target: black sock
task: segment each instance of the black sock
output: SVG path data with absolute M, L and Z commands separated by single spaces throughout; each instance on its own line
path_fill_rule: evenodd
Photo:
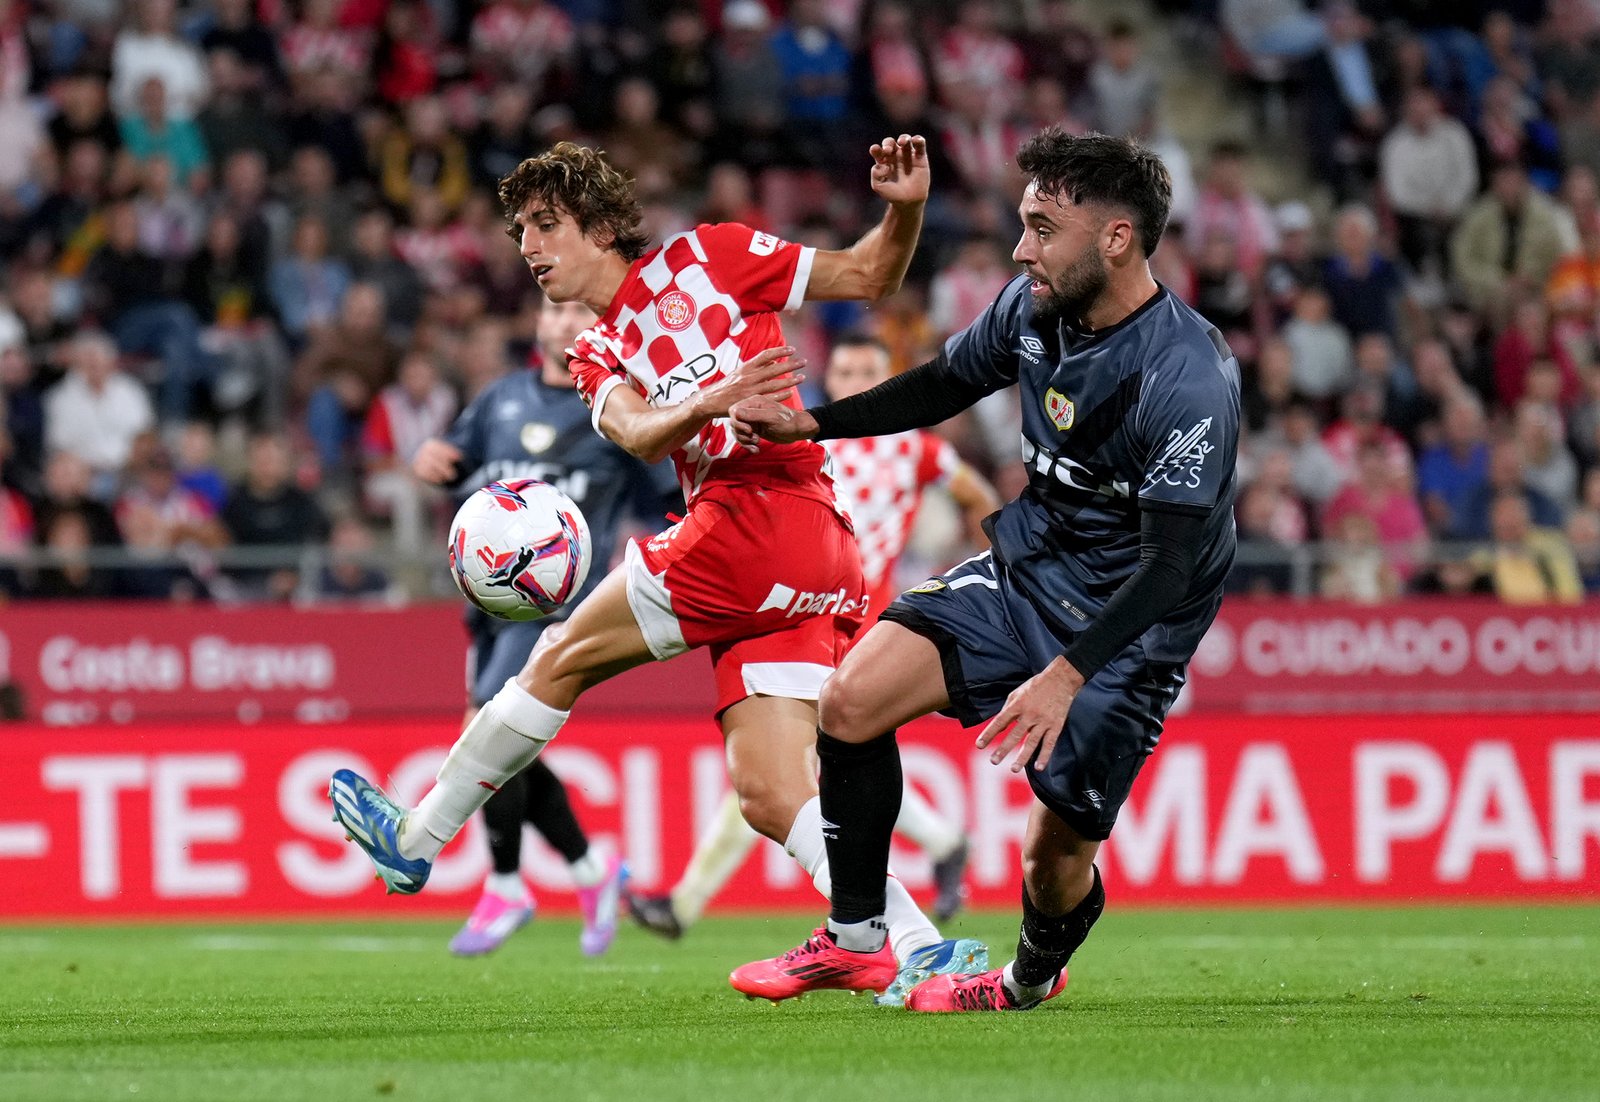
M 832 881 L 831 919 L 838 923 L 857 923 L 881 916 L 885 909 L 885 891 L 890 841 L 902 798 L 902 767 L 893 731 L 866 743 L 856 744 L 836 740 L 818 728 L 817 750 L 820 763 L 820 807 Z
M 1085 938 L 1104 909 L 1105 894 L 1097 867 L 1093 867 L 1093 884 L 1087 896 L 1070 911 L 1060 916 L 1048 916 L 1036 908 L 1024 883 L 1022 893 L 1023 915 L 1016 959 L 1012 967 L 1012 977 L 1019 986 L 1036 987 L 1053 981 Z
M 521 838 L 525 801 L 525 785 L 522 773 L 510 778 L 491 796 L 482 809 L 485 821 L 493 868 L 497 874 L 516 874 L 520 867 Z
M 526 784 L 525 817 L 569 864 L 579 861 L 589 850 L 589 841 L 573 811 L 565 785 L 542 761 L 537 760 L 520 774 Z

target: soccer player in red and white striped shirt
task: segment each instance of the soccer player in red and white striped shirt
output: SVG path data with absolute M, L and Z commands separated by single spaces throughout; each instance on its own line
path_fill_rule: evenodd
M 438 853 L 501 782 L 528 766 L 557 733 L 583 691 L 628 668 L 704 646 L 711 650 L 731 782 L 752 827 L 785 845 L 826 895 L 831 884 L 816 793 L 814 754 L 817 694 L 863 619 L 865 596 L 856 542 L 835 498 L 826 452 L 817 443 L 741 445 L 735 440 L 728 411 L 743 398 L 766 396 L 800 407 L 793 388 L 799 379 L 777 315 L 808 300 L 878 299 L 898 288 L 915 247 L 930 183 L 925 140 L 904 134 L 872 146 L 871 187 L 888 206 L 879 223 L 849 249 L 818 252 L 736 224 L 697 227 L 648 250 L 633 184 L 594 151 L 566 143 L 524 162 L 501 183 L 500 195 L 523 257 L 549 301 L 587 303 L 602 320 L 575 343 L 568 360 L 597 431 L 647 462 L 672 455 L 688 502 L 685 520 L 652 539 L 629 543 L 625 561 L 561 624 L 546 632 L 524 668 L 479 713 L 449 754 L 434 788 L 409 812 L 395 808 L 372 785 L 345 769 L 336 773 L 331 791 L 338 815 L 394 890 L 420 891 Z M 918 968 L 931 956 L 958 966 L 975 951 L 944 941 L 893 877 L 887 885 L 889 948 L 870 959 L 840 953 L 837 967 L 813 954 L 796 974 L 773 969 L 731 981 L 744 993 L 777 999 L 824 987 L 883 991 L 909 957 Z

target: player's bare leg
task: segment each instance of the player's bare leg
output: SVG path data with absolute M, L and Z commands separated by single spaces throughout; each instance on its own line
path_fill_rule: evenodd
M 330 789 L 336 819 L 369 855 L 390 890 L 411 894 L 422 889 L 437 854 L 501 785 L 532 763 L 565 723 L 571 705 L 585 689 L 653 658 L 629 606 L 625 568 L 610 574 L 575 610 L 570 620 L 545 632 L 523 669 L 486 704 L 456 742 L 442 766 L 435 785 L 412 811 L 397 808 L 377 787 L 348 770 L 336 771 Z

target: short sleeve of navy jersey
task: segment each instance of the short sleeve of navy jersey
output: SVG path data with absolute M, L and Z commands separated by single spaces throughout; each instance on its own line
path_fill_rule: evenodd
M 483 390 L 456 418 L 444 436 L 445 441 L 462 451 L 462 458 L 458 466 L 458 474 L 463 477 L 482 465 L 485 457 L 484 422 L 489 399 L 497 388 L 492 385 Z
M 947 340 L 941 354 L 948 370 L 963 381 L 999 390 L 1016 382 L 1019 374 L 1018 345 L 1026 319 L 1031 313 L 1031 304 L 1027 298 L 1030 281 L 1026 276 L 1019 276 L 1008 284 L 988 307 L 970 325 Z
M 1182 345 L 1164 350 L 1145 373 L 1134 417 L 1135 436 L 1146 457 L 1138 498 L 1143 507 L 1196 514 L 1206 514 L 1217 505 L 1235 467 L 1239 413 L 1235 360 L 1208 344 L 1201 348 Z

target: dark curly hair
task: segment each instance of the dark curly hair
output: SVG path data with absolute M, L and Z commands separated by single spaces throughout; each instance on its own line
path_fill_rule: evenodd
M 642 227 L 642 210 L 629 176 L 609 164 L 600 151 L 563 141 L 539 156 L 525 159 L 499 183 L 498 193 L 507 221 L 507 234 L 518 241 L 521 232 L 514 220 L 535 199 L 570 215 L 584 234 L 605 233 L 613 237 L 610 247 L 630 263 L 644 254 L 650 242 Z
M 1029 139 L 1020 149 L 1016 163 L 1042 196 L 1068 198 L 1075 204 L 1098 204 L 1118 207 L 1130 213 L 1145 257 L 1154 253 L 1164 231 L 1171 205 L 1171 179 L 1158 155 L 1127 139 L 1094 133 L 1076 137 L 1052 126 Z

